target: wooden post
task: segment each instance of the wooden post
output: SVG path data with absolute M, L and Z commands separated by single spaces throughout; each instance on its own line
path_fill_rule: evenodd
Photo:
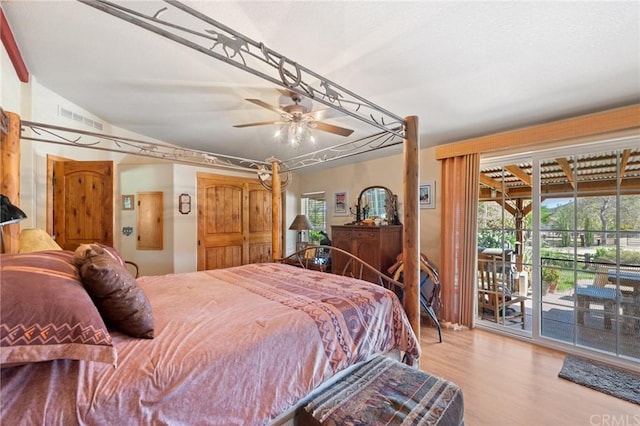
M 404 209 L 403 213 L 404 223 L 403 234 L 404 280 L 405 285 L 404 304 L 405 310 L 409 321 L 419 342 L 420 340 L 420 307 L 419 298 L 420 290 L 419 286 L 420 270 L 420 238 L 419 193 L 419 150 L 418 117 L 412 116 L 406 118 L 406 126 L 404 146 L 404 174 L 403 178 L 404 200 Z
M 5 114 L 8 118 L 8 131 L 6 135 L 2 134 L 0 145 L 0 192 L 9 198 L 12 204 L 19 207 L 20 203 L 19 191 L 20 187 L 20 118 L 19 114 L 4 111 Z M 20 224 L 12 224 L 3 226 L 6 253 L 17 253 L 19 249 L 19 234 Z
M 279 164 L 275 160 L 272 164 L 272 258 L 277 259 L 282 257 L 282 232 L 281 209 L 281 182 L 279 172 Z

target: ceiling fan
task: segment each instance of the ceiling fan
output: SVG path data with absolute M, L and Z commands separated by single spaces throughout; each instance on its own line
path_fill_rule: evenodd
M 325 109 L 314 111 L 302 104 L 304 97 L 298 93 L 292 92 L 285 92 L 286 96 L 292 100 L 293 104 L 276 107 L 258 99 L 245 99 L 249 102 L 279 114 L 281 118 L 280 120 L 258 122 L 234 125 L 233 127 L 239 128 L 277 124 L 281 125 L 280 130 L 275 134 L 288 132 L 288 139 L 295 145 L 300 143 L 302 139 L 311 137 L 309 129 L 314 129 L 346 137 L 352 134 L 354 130 L 326 123 L 320 120 L 335 117 L 335 111 L 331 109 Z

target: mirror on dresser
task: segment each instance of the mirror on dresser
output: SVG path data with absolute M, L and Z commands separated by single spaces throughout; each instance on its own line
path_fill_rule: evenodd
M 355 211 L 350 212 L 355 216 L 356 225 L 364 221 L 369 222 L 376 219 L 376 224 L 382 224 L 395 225 L 400 224 L 397 206 L 397 195 L 393 194 L 391 190 L 383 186 L 369 186 L 362 190 L 357 200 Z

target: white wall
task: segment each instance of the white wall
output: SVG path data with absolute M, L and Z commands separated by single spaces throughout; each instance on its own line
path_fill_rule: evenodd
M 138 264 L 140 275 L 156 275 L 172 273 L 174 269 L 173 250 L 174 221 L 173 208 L 173 164 L 167 162 L 166 164 L 139 165 L 123 165 L 119 167 L 118 177 L 121 194 L 133 194 L 137 205 L 138 193 L 159 191 L 163 193 L 163 250 L 136 250 L 138 230 L 137 225 L 138 206 L 134 205 L 134 210 L 122 210 L 119 201 L 121 197 L 116 197 L 118 201 L 117 209 L 120 213 L 120 227 L 114 230 L 114 241 L 119 238 L 119 251 L 125 259 L 132 260 Z M 122 235 L 122 227 L 133 227 L 133 233 L 129 236 Z
M 20 110 L 21 94 L 21 84 L 5 49 L 0 49 L 0 106 L 6 111 L 16 111 Z
M 283 236 L 283 256 L 287 256 L 295 251 L 297 238 L 297 232 L 289 229 L 289 227 L 297 215 L 301 213 L 300 193 L 304 192 L 300 190 L 301 182 L 300 176 L 294 173 L 292 176 L 292 180 L 282 195 L 283 203 L 283 222 L 282 226 Z
M 328 225 L 338 225 L 348 223 L 355 219 L 351 216 L 334 216 L 333 193 L 347 190 L 349 206 L 355 207 L 359 194 L 365 187 L 376 185 L 385 186 L 398 196 L 398 204 L 400 220 L 402 221 L 404 204 L 403 185 L 403 155 L 399 154 L 383 158 L 351 164 L 317 172 L 299 175 L 300 183 L 298 187 L 299 193 L 321 191 L 325 191 L 328 200 L 327 207 L 327 219 Z M 440 206 L 441 186 L 440 177 L 441 165 L 435 158 L 435 151 L 433 147 L 420 150 L 420 182 L 435 181 L 435 209 L 420 209 L 420 242 L 421 250 L 434 264 L 439 265 L 440 249 Z

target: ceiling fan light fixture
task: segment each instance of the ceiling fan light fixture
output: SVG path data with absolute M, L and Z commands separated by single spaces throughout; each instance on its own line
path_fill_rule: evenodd
M 289 143 L 294 149 L 303 144 L 315 144 L 316 140 L 312 134 L 310 129 L 317 129 L 317 130 L 346 137 L 352 134 L 353 130 L 320 121 L 329 118 L 333 118 L 333 115 L 329 109 L 311 111 L 311 105 L 307 106 L 300 104 L 305 98 L 294 92 L 288 92 L 287 95 L 295 104 L 292 104 L 276 107 L 258 99 L 245 99 L 253 104 L 276 113 L 280 115 L 281 120 L 277 121 L 265 121 L 233 125 L 239 128 L 277 124 L 277 127 L 273 134 L 274 140 L 284 143 Z
M 303 144 L 309 143 L 314 144 L 316 140 L 312 134 L 306 121 L 291 121 L 293 122 L 286 123 L 279 126 L 274 133 L 274 139 L 281 141 L 283 143 L 289 143 L 292 147 L 296 148 Z

